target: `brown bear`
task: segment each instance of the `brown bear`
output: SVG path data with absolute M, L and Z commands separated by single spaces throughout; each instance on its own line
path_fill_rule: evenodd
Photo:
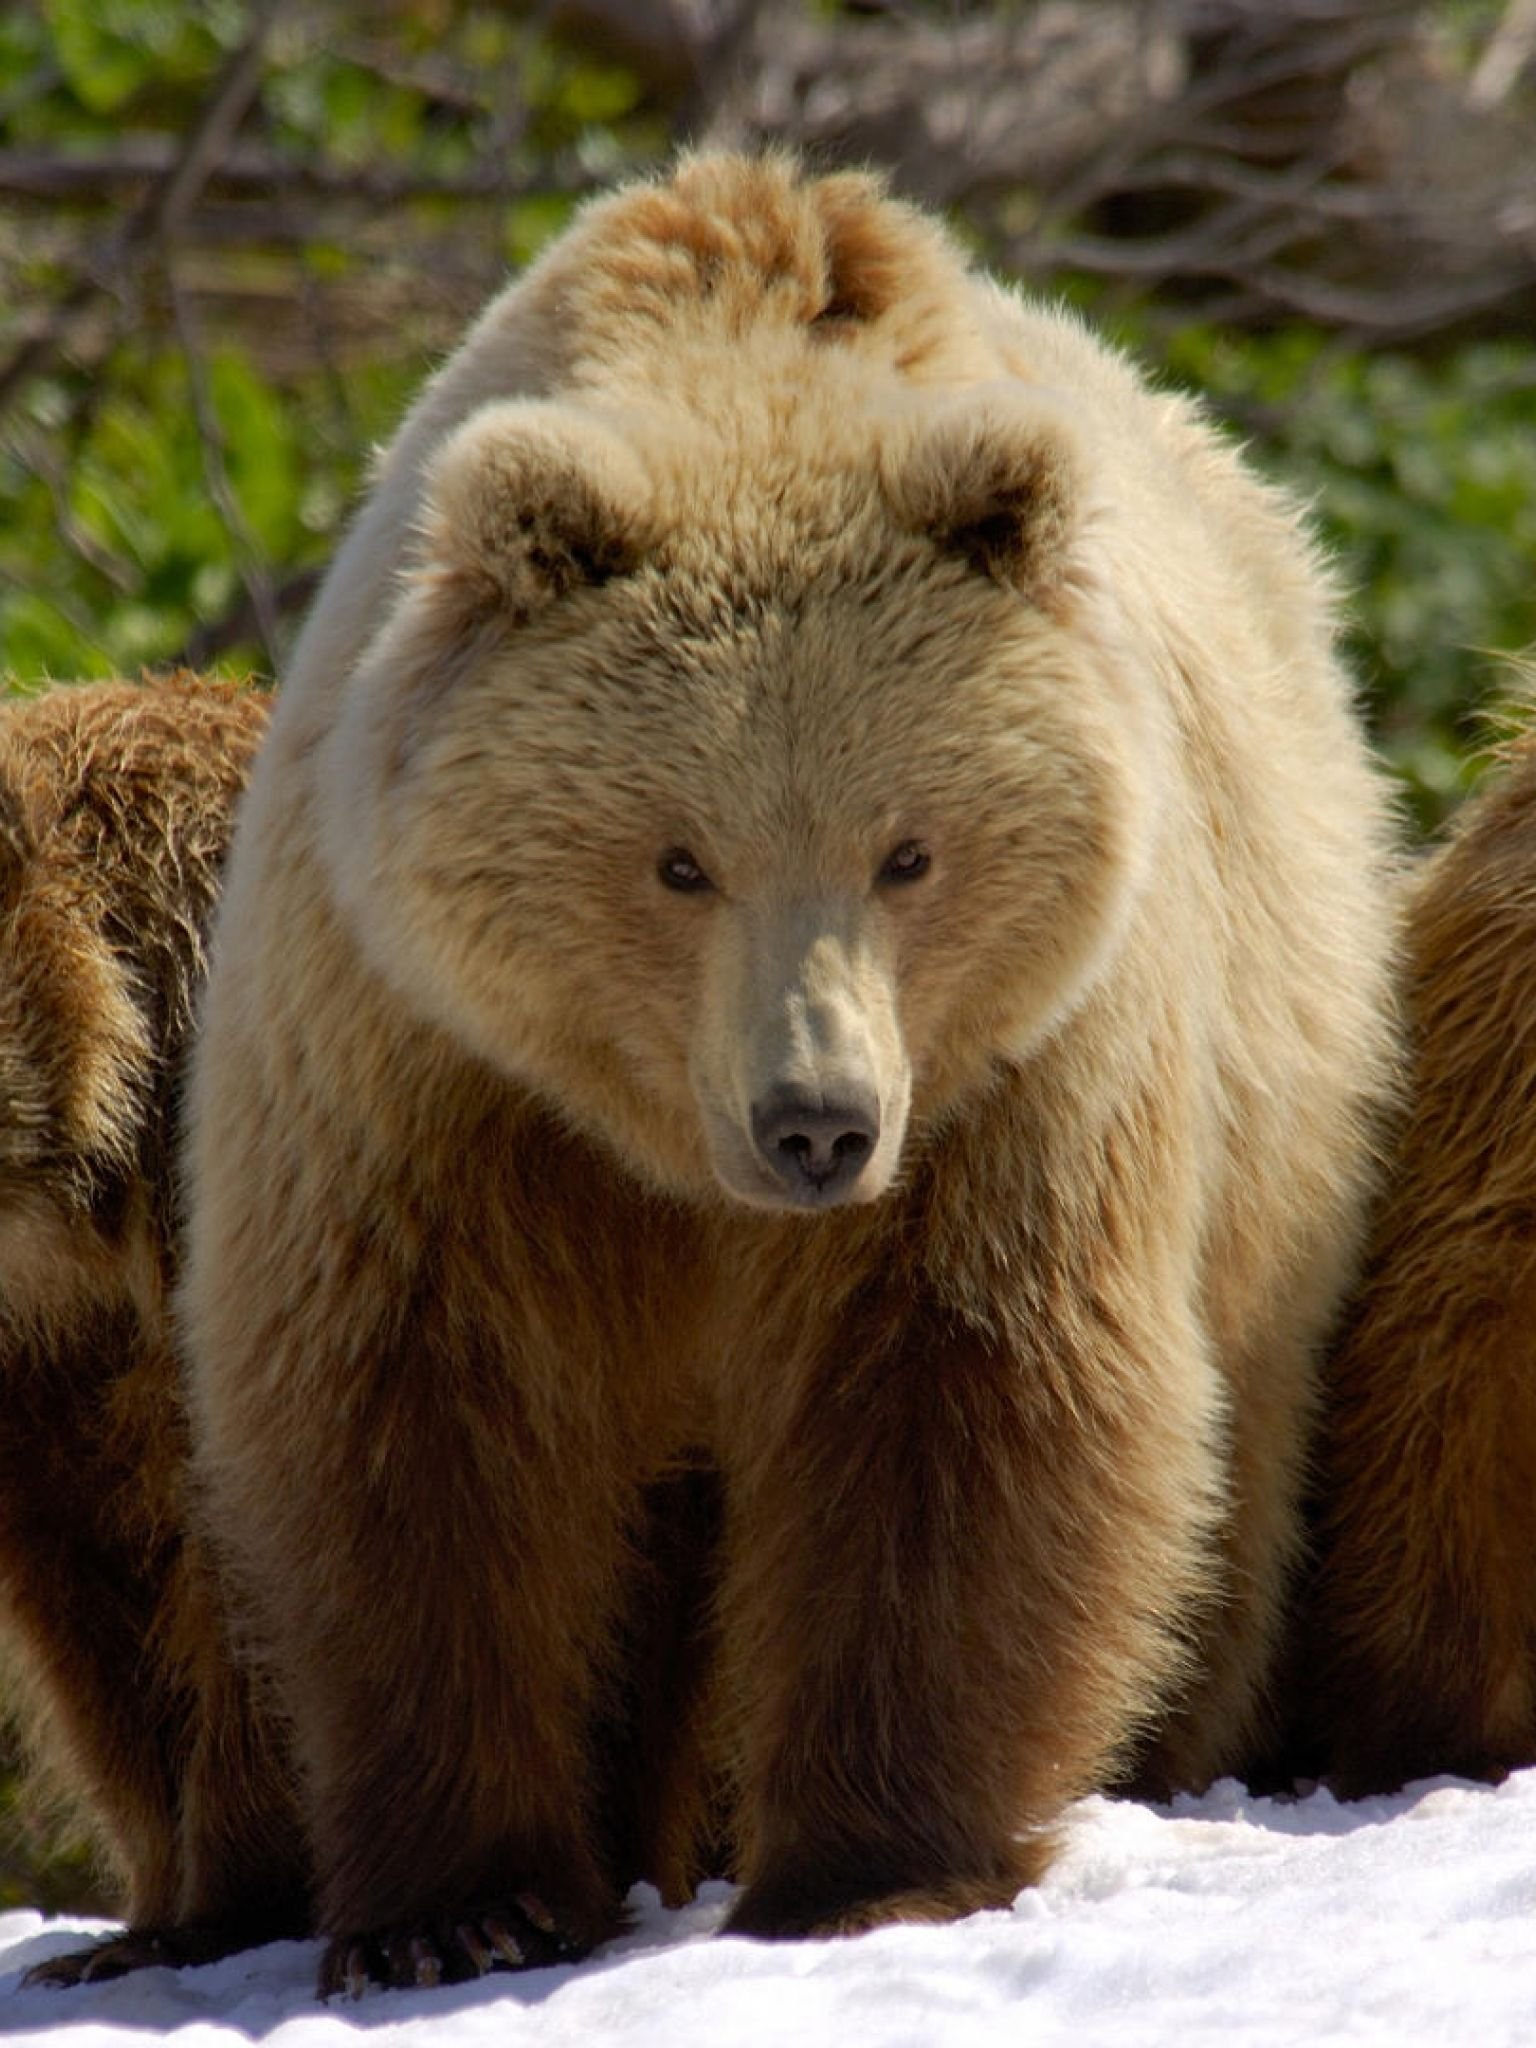
M 1262 1723 L 1320 1337 L 1351 1267 L 1378 1106 L 1393 1071 L 1389 812 L 1331 644 L 1332 594 L 1296 515 L 1179 396 L 1156 392 L 1077 323 L 978 278 L 940 229 L 862 176 L 807 177 L 790 160 L 705 156 L 598 203 L 485 314 L 406 420 L 301 639 L 235 834 L 190 1090 L 187 1259 L 179 1301 L 199 1506 L 238 1620 L 293 1732 L 315 1865 L 323 1987 L 432 1980 L 593 1944 L 617 1926 L 627 1876 L 696 1868 L 689 1841 L 723 1814 L 741 1931 L 774 1938 L 957 1915 L 1008 1900 L 1046 1866 L 1063 1804 L 1112 1776 L 1198 1785 L 1242 1757 Z M 718 1474 L 722 1511 L 682 1694 L 644 1758 L 641 1797 L 614 1798 L 614 1757 L 657 1592 L 646 1489 L 698 1463 Z
M 1339 1791 L 1357 1795 L 1444 1770 L 1489 1777 L 1536 1760 L 1536 1344 L 1536 1043 L 1536 738 L 1512 747 L 1504 772 L 1462 810 L 1449 837 L 1414 882 L 1408 921 L 1407 997 L 1414 1048 L 1407 1114 L 1361 1287 L 1330 1365 L 1330 1412 L 1322 1449 L 1320 1565 L 1300 1637 L 1321 1762 Z
M 236 798 L 267 717 L 267 700 L 246 689 L 176 680 L 66 687 L 0 704 L 0 1390 L 0 1628 L 23 1685 L 33 1740 L 96 1819 L 136 1933 L 48 1975 L 105 1974 L 144 1960 L 185 1959 L 306 1923 L 298 1829 L 239 1674 L 225 1653 L 205 1563 L 182 1536 L 185 1445 L 169 1336 L 169 1300 L 176 1265 L 171 1160 L 193 1003 L 204 970 L 203 942 Z M 202 1827 L 202 1799 L 209 1777 L 219 1782 L 217 1826 Z

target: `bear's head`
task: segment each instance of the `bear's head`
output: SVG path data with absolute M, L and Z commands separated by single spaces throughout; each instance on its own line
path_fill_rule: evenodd
M 1046 393 L 985 388 L 945 397 L 907 392 L 880 403 L 851 390 L 729 430 L 703 411 L 623 417 L 542 401 L 494 403 L 440 449 L 414 558 L 395 605 L 345 683 L 340 717 L 319 760 L 323 846 L 340 902 L 371 962 L 424 1013 L 663 1187 L 810 1210 L 880 1197 L 927 1131 L 1008 1062 L 1027 1060 L 1112 959 L 1148 863 L 1159 739 L 1152 692 L 1116 629 L 1114 594 L 1095 569 L 1094 517 L 1078 435 Z

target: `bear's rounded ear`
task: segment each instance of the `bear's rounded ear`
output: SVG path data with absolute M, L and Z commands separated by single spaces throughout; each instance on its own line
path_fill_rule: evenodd
M 598 585 L 635 568 L 652 542 L 651 486 L 636 452 L 611 429 L 569 408 L 538 401 L 506 401 L 484 406 L 448 438 L 431 463 L 419 533 L 417 575 L 476 619 L 497 612 L 520 624 L 579 585 Z
M 1078 579 L 1083 567 L 1081 541 L 1087 522 L 1085 463 L 1071 427 L 1053 408 L 1025 391 L 988 387 L 955 400 L 912 422 L 913 431 L 888 450 L 884 465 L 885 489 L 898 519 L 1048 612 L 1059 605 Z

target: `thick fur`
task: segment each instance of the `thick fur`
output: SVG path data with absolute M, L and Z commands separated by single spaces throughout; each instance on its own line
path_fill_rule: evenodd
M 1362 1287 L 1332 1364 L 1332 1404 L 1324 1446 L 1319 1578 L 1310 1603 L 1299 1675 L 1308 1683 L 1324 1766 L 1342 1791 L 1362 1794 L 1442 1770 L 1489 1776 L 1536 1761 L 1536 1383 L 1532 1370 L 1536 1282 L 1536 742 L 1523 741 L 1500 776 L 1461 811 L 1452 834 L 1415 882 L 1409 921 L 1408 995 L 1414 1046 L 1410 1107 Z
M 1179 398 L 1156 394 L 1076 324 L 974 277 L 939 229 L 861 177 L 804 178 L 791 162 L 704 158 L 598 204 L 484 316 L 404 424 L 298 647 L 234 846 L 193 1082 L 185 1318 L 197 1475 L 238 1607 L 293 1723 L 307 1795 L 329 1984 L 397 1968 L 438 1927 L 504 1925 L 528 1888 L 576 1943 L 613 1929 L 629 1862 L 614 1844 L 602 1732 L 622 1709 L 654 1561 L 642 1532 L 644 1489 L 701 1453 L 724 1492 L 699 1688 L 671 1719 L 698 1748 L 647 1759 L 638 1868 L 684 1883 L 718 1753 L 742 1929 L 774 1937 L 1001 1903 L 1045 1867 L 1062 1804 L 1116 1774 L 1193 1785 L 1238 1762 L 1260 1729 L 1320 1337 L 1352 1263 L 1375 1112 L 1392 1068 L 1387 811 L 1331 648 L 1331 595 L 1295 516 Z
M 65 687 L 0 705 L 0 1390 L 0 1600 L 8 1646 L 21 1670 L 38 1747 L 98 1822 L 137 1936 L 181 1930 L 178 1954 L 203 1952 L 192 1931 L 224 1925 L 231 1943 L 305 1922 L 285 1873 L 298 1859 L 298 1832 L 224 1640 L 204 1559 L 183 1539 L 186 1448 L 168 1328 L 175 1259 L 171 1157 L 194 998 L 204 970 L 203 944 L 236 797 L 266 718 L 266 700 L 248 691 L 180 681 Z

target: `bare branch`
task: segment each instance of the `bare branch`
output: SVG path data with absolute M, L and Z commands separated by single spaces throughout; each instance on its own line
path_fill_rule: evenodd
M 230 649 L 264 636 L 248 588 L 243 588 L 237 600 L 222 617 L 196 628 L 168 666 L 202 669 Z M 271 589 L 271 601 L 278 621 L 296 623 L 318 586 L 322 571 L 317 567 L 292 572 Z

